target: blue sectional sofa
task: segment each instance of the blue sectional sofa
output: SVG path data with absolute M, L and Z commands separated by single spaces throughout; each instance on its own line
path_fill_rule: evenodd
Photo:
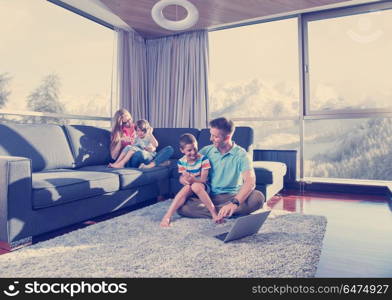
M 110 161 L 109 144 L 111 131 L 95 127 L 79 125 L 66 125 L 62 126 L 45 124 L 38 125 L 24 124 L 0 124 L 0 247 L 12 250 L 21 245 L 31 243 L 32 237 L 105 214 L 155 198 L 159 195 L 176 193 L 179 188 L 176 160 L 182 156 L 178 148 L 178 139 L 180 135 L 187 132 L 193 134 L 198 138 L 199 148 L 209 144 L 209 129 L 200 130 L 191 128 L 155 128 L 154 133 L 160 144 L 160 148 L 171 144 L 175 151 L 169 167 L 158 167 L 144 170 L 131 168 L 119 169 L 111 169 L 106 167 Z M 285 166 L 267 163 L 264 167 L 262 162 L 257 162 L 257 188 L 264 192 L 267 199 L 282 189 Z M 253 139 L 253 130 L 248 127 L 237 127 L 233 140 L 250 152 Z

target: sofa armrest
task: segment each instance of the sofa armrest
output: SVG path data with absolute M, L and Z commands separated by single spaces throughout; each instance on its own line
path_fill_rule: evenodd
M 0 241 L 9 241 L 9 229 L 8 222 L 13 218 L 19 219 L 20 227 L 24 226 L 22 221 L 25 214 L 32 209 L 31 199 L 32 187 L 31 160 L 23 157 L 9 156 L 0 156 Z

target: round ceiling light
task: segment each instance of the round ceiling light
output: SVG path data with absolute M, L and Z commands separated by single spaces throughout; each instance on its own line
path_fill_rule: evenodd
M 153 19 L 157 24 L 163 28 L 170 30 L 184 30 L 189 28 L 193 26 L 197 22 L 199 14 L 197 9 L 194 4 L 186 0 L 159 0 L 153 7 L 151 13 Z M 175 21 L 169 20 L 165 17 L 163 13 L 163 9 L 170 5 L 177 5 L 183 7 L 187 11 L 187 15 L 184 19 Z

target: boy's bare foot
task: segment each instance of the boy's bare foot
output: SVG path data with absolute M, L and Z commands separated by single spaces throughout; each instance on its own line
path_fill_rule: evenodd
M 163 227 L 169 227 L 170 225 L 170 218 L 168 217 L 164 217 L 161 221 L 160 226 Z
M 166 200 L 166 198 L 164 196 L 160 195 L 158 196 L 157 197 L 157 202 L 161 202 Z

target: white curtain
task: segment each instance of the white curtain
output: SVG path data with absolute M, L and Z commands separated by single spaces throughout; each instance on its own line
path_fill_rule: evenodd
M 152 124 L 156 127 L 186 127 L 203 128 L 207 127 L 208 115 L 208 31 L 194 31 L 196 32 L 187 33 L 156 39 L 146 41 L 147 51 L 148 85 L 149 113 Z
M 118 95 L 119 99 L 119 107 L 128 109 L 135 120 L 142 119 L 149 119 L 149 108 L 147 98 L 147 70 L 146 49 L 145 40 L 140 35 L 133 31 L 129 31 L 118 30 L 118 42 L 117 46 L 118 52 L 118 87 L 119 91 Z

